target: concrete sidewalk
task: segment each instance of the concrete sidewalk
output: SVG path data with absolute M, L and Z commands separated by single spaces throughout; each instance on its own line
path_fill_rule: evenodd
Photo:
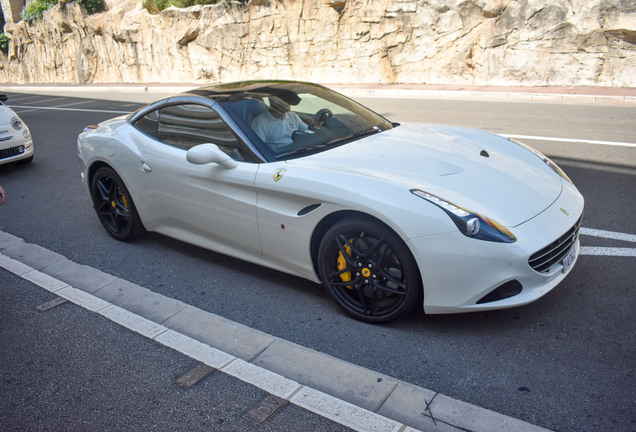
M 512 102 L 593 105 L 629 107 L 636 107 L 636 88 L 580 87 L 525 87 L 437 85 L 399 84 L 326 84 L 324 85 L 350 97 L 407 98 Z M 205 84 L 181 84 L 150 83 L 146 84 L 25 84 L 0 84 L 0 92 L 10 92 L 85 97 L 145 103 L 204 85 Z

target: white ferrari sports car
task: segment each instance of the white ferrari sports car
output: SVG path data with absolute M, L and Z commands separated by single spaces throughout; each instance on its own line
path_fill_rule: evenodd
M 324 284 L 336 303 L 355 318 L 371 322 L 384 322 L 403 316 L 419 305 L 427 313 L 449 313 L 498 309 L 527 304 L 543 296 L 567 276 L 577 259 L 584 199 L 564 172 L 548 158 L 527 146 L 490 133 L 458 127 L 394 123 L 342 95 L 320 85 L 291 81 L 252 81 L 204 87 L 152 103 L 130 114 L 87 127 L 77 140 L 82 179 L 105 231 L 118 240 L 129 240 L 145 229 Z
M 22 164 L 30 163 L 33 159 L 34 149 L 30 132 L 28 128 L 14 111 L 3 103 L 7 101 L 8 97 L 4 94 L 0 94 L 0 164 L 15 162 Z

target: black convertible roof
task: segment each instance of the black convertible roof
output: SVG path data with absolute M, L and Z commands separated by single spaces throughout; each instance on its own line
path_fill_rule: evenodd
M 184 92 L 182 95 L 194 95 L 207 98 L 218 102 L 230 101 L 257 97 L 274 95 L 279 97 L 292 105 L 298 104 L 300 100 L 298 94 L 303 88 L 312 87 L 325 88 L 318 84 L 296 81 L 272 80 L 270 81 L 249 81 L 220 84 L 206 86 Z

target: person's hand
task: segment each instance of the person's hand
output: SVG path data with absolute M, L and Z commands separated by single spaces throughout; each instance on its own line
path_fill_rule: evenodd
M 0 187 L 0 205 L 4 205 L 6 202 L 6 194 L 1 185 Z

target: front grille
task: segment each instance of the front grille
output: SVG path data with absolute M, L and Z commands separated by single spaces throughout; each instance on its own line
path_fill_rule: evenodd
M 567 231 L 564 235 L 549 245 L 532 255 L 529 259 L 529 264 L 536 272 L 547 273 L 557 264 L 561 263 L 574 246 L 578 237 L 582 219 L 582 216 L 574 226 Z
M 19 155 L 25 152 L 25 147 L 22 145 L 18 146 L 5 149 L 0 150 L 0 159 L 3 159 Z

